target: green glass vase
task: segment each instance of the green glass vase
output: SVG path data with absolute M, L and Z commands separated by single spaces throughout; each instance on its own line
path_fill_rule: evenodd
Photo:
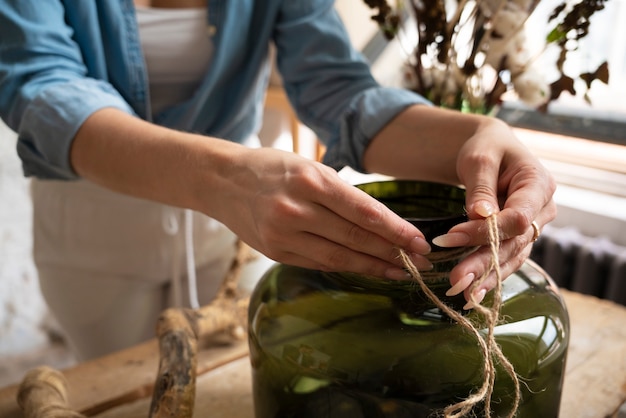
M 328 273 L 276 263 L 258 282 L 251 296 L 249 312 L 249 342 L 253 379 L 253 395 L 256 418 L 438 417 L 443 408 L 465 398 L 483 383 L 483 357 L 475 338 L 439 310 L 413 281 L 393 281 L 347 273 Z M 521 418 L 558 418 L 569 335 L 569 320 L 565 306 L 555 285 L 543 270 L 529 261 L 503 282 L 500 324 L 495 327 L 495 338 L 521 380 L 521 400 L 516 417 Z M 418 226 L 429 240 L 465 219 L 463 189 L 436 183 L 394 180 L 370 183 L 357 186 L 384 203 L 401 216 Z M 464 311 L 464 296 L 445 297 L 450 286 L 447 273 L 473 248 L 444 249 L 433 245 L 434 270 L 423 276 L 429 287 L 441 300 L 481 326 L 481 319 L 474 310 Z M 504 416 L 510 411 L 514 396 L 513 380 L 496 364 L 496 378 L 491 405 L 492 417 Z M 478 404 L 471 413 L 483 417 L 484 405 Z M 490 306 L 491 291 L 483 304 Z

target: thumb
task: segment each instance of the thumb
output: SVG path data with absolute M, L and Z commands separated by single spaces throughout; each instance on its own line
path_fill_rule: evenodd
M 481 170 L 465 183 L 466 191 L 466 208 L 470 219 L 486 218 L 494 214 L 498 211 L 497 186 L 497 172 L 494 176 Z

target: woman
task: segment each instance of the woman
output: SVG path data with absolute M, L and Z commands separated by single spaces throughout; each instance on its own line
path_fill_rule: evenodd
M 487 269 L 490 257 L 483 218 L 497 212 L 502 240 L 500 258 L 504 278 L 524 262 L 540 228 L 555 217 L 554 180 L 502 121 L 431 107 L 424 98 L 404 90 L 381 87 L 372 77 L 367 64 L 352 47 L 330 0 L 188 0 L 98 1 L 64 0 L 0 0 L 0 115 L 18 134 L 18 150 L 27 176 L 33 177 L 35 259 L 44 296 L 82 360 L 136 343 L 151 336 L 156 315 L 169 304 L 183 262 L 179 248 L 187 241 L 187 257 L 194 256 L 188 279 L 197 274 L 200 303 L 209 301 L 233 257 L 236 236 L 275 261 L 316 269 L 357 272 L 393 279 L 406 279 L 396 248 L 405 249 L 419 268 L 427 269 L 429 248 L 421 232 L 360 191 L 342 181 L 335 170 L 347 167 L 399 177 L 463 184 L 468 189 L 467 208 L 470 220 L 436 239 L 440 246 L 483 245 L 452 271 L 450 294 L 467 293 L 469 285 Z M 268 76 L 268 44 L 275 43 L 278 67 L 287 93 L 301 121 L 311 127 L 327 147 L 323 165 L 288 152 L 258 147 L 256 138 Z M 474 295 L 479 301 L 495 283 L 493 276 Z

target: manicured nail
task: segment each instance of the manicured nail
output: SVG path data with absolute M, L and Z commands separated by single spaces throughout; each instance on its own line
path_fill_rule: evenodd
M 432 240 L 434 244 L 440 247 L 459 247 L 467 245 L 470 241 L 470 237 L 466 233 L 456 232 L 445 234 L 437 237 Z
M 385 271 L 385 276 L 387 279 L 394 280 L 409 280 L 411 279 L 411 275 L 405 270 L 401 268 L 390 268 Z
M 431 251 L 431 247 L 425 239 L 421 237 L 416 237 L 414 238 L 413 238 L 409 245 L 409 250 L 414 253 L 425 255 L 430 253 Z
M 427 258 L 422 255 L 412 253 L 408 255 L 415 266 L 418 270 L 419 271 L 425 271 L 430 270 L 434 267 L 431 261 Z
M 471 284 L 475 277 L 475 273 L 469 273 L 454 285 L 446 292 L 446 296 L 456 296 L 462 292 Z
M 473 301 L 471 301 L 467 302 L 463 308 L 464 310 L 468 310 L 473 308 L 477 305 L 481 303 L 484 298 L 486 294 L 486 289 L 482 289 L 473 294 Z
M 476 213 L 485 218 L 491 216 L 495 211 L 494 207 L 487 201 L 480 201 L 475 204 L 474 210 L 475 208 Z

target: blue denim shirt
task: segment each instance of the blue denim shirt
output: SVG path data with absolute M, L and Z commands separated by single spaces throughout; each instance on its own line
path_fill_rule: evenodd
M 338 169 L 348 165 L 360 171 L 362 154 L 369 141 L 389 120 L 410 104 L 426 102 L 423 98 L 405 90 L 380 87 L 372 77 L 367 62 L 350 45 L 346 31 L 334 9 L 334 0 L 208 0 L 208 32 L 215 48 L 211 65 L 194 97 L 152 117 L 149 104 L 147 72 L 140 45 L 133 0 L 0 0 L 0 115 L 7 125 L 18 133 L 18 153 L 23 163 L 25 175 L 43 178 L 72 179 L 77 177 L 70 164 L 69 151 L 75 134 L 87 117 L 99 109 L 113 107 L 161 125 L 181 130 L 192 131 L 240 142 L 258 130 L 261 121 L 264 95 L 269 76 L 268 47 L 273 41 L 277 49 L 277 67 L 281 74 L 285 89 L 301 121 L 311 127 L 328 148 L 324 162 Z

